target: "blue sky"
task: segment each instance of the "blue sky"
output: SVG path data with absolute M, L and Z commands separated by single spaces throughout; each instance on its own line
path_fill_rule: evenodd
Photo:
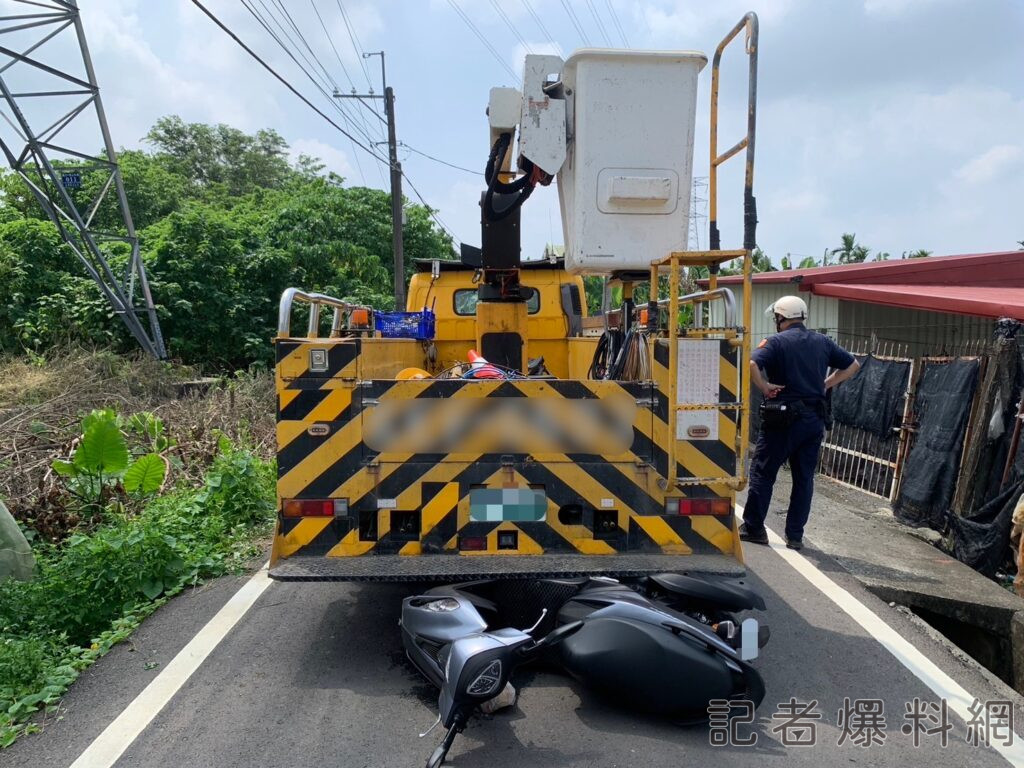
M 893 253 L 925 247 L 938 254 L 1014 249 L 1024 233 L 1024 5 L 1008 0 L 776 0 L 736 2 L 585 0 L 454 0 L 495 50 L 492 54 L 446 0 L 251 0 L 257 9 L 286 7 L 328 73 L 342 88 L 379 89 L 379 61 L 360 59 L 340 11 L 343 6 L 362 51 L 386 50 L 388 80 L 397 93 L 398 138 L 414 149 L 466 168 L 481 168 L 488 152 L 485 108 L 490 87 L 516 84 L 507 69 L 520 73 L 524 51 L 569 53 L 585 44 L 622 46 L 624 37 L 633 48 L 712 50 L 720 37 L 748 8 L 758 11 L 761 22 L 760 90 L 756 185 L 760 218 L 758 242 L 776 263 L 786 254 L 819 256 L 849 231 L 870 248 Z M 83 18 L 116 144 L 135 148 L 156 118 L 173 113 L 191 121 L 225 122 L 249 131 L 264 127 L 277 129 L 297 152 L 317 155 L 351 183 L 385 188 L 386 171 L 262 71 L 188 0 L 81 0 Z M 480 178 L 403 149 L 400 154 L 408 176 L 457 238 L 477 245 Z M 320 107 L 341 118 L 238 0 L 205 0 L 207 6 Z M 523 254 L 538 255 L 546 242 L 561 240 L 556 190 L 540 189 L 524 207 Z M 743 76 L 738 56 L 723 74 L 723 144 L 741 132 Z M 739 174 L 726 173 L 720 203 L 726 245 L 739 244 Z M 707 174 L 707 88 L 710 71 L 704 70 L 700 98 L 694 173 Z M 366 112 L 355 128 L 382 140 L 375 117 Z M 313 12 L 319 10 L 331 40 Z

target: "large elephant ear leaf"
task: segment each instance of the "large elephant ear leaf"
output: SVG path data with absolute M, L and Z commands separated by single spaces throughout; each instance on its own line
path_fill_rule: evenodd
M 166 463 L 162 457 L 154 453 L 150 453 L 140 457 L 128 468 L 123 477 L 123 484 L 126 491 L 133 493 L 153 494 L 161 488 L 166 474 Z
M 78 469 L 93 474 L 117 475 L 128 467 L 129 455 L 125 440 L 114 420 L 93 420 L 85 432 L 73 458 L 73 462 Z

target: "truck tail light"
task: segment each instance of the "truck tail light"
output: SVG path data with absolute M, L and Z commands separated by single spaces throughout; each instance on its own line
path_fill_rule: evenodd
M 286 499 L 283 503 L 283 516 L 288 517 L 331 517 L 348 514 L 348 499 Z
M 707 498 L 701 499 L 679 498 L 667 498 L 665 504 L 666 515 L 701 516 L 707 515 L 720 516 L 728 516 L 732 511 L 732 503 L 730 499 L 724 498 Z
M 483 536 L 466 536 L 459 539 L 459 549 L 462 551 L 485 551 L 487 548 L 487 539 Z

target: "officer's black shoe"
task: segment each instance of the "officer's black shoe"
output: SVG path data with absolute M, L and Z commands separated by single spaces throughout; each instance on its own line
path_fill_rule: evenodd
M 740 525 L 739 535 L 741 540 L 764 545 L 768 545 L 769 541 L 766 530 L 762 529 L 756 532 L 749 529 L 745 523 Z
M 790 549 L 797 551 L 801 551 L 803 547 L 803 543 L 801 539 L 787 539 L 786 546 Z

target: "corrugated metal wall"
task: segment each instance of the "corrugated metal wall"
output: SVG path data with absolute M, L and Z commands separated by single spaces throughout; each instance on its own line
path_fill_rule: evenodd
M 907 345 L 906 351 L 909 356 L 956 353 L 963 342 L 991 339 L 994 321 L 990 318 L 926 311 L 843 300 L 800 292 L 796 284 L 762 283 L 753 285 L 751 344 L 755 347 L 763 339 L 775 332 L 773 319 L 764 314 L 766 308 L 781 296 L 789 294 L 798 295 L 808 303 L 809 313 L 808 326 L 828 334 L 841 343 L 859 349 L 865 348 L 873 335 L 877 340 L 896 342 Z M 716 325 L 723 322 L 721 302 L 714 302 L 712 306 L 711 324 Z M 735 291 L 738 307 L 742 307 L 742 287 L 728 286 Z
M 807 302 L 809 314 L 809 327 L 821 330 L 835 337 L 840 318 L 839 311 L 839 302 L 836 298 L 815 296 L 808 293 L 800 293 L 796 284 L 754 284 L 753 289 L 751 344 L 754 348 L 765 338 L 775 333 L 774 319 L 764 313 L 767 307 L 775 301 L 785 295 L 798 295 Z M 711 324 L 716 325 L 724 323 L 721 302 L 715 302 L 711 305 L 712 309 Z M 725 286 L 733 290 L 736 296 L 738 312 L 742 306 L 743 291 L 741 286 Z
M 989 318 L 927 311 L 847 301 L 839 301 L 838 341 L 852 346 L 858 341 L 862 343 L 868 342 L 873 334 L 879 341 L 897 342 L 906 345 L 906 354 L 911 357 L 941 354 L 957 354 L 965 342 L 991 339 L 995 320 Z

